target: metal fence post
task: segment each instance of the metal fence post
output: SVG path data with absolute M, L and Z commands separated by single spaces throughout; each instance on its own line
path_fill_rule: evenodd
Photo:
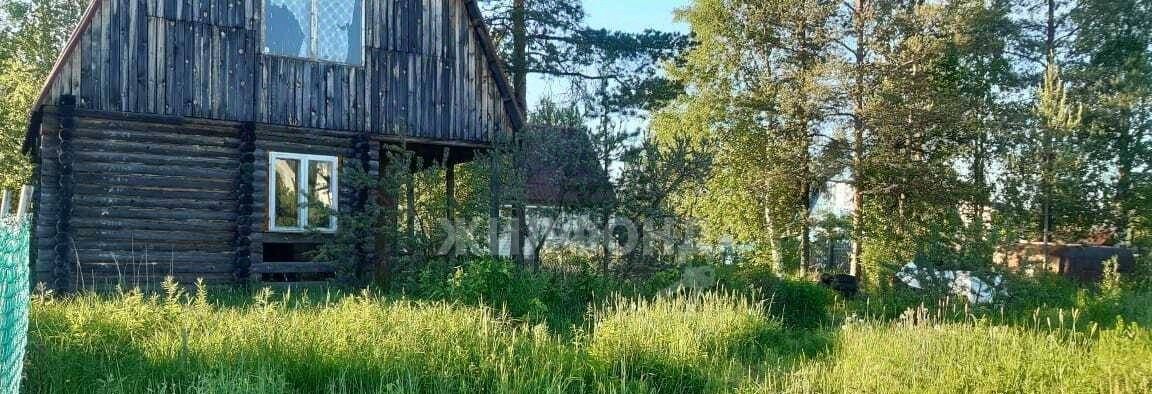
M 11 190 L 3 190 L 2 195 L 2 202 L 0 202 L 0 219 L 4 219 L 9 215 L 11 207 Z
M 25 220 L 25 217 L 30 210 L 30 205 L 33 197 L 34 187 L 32 186 L 24 186 L 21 190 L 18 202 L 17 211 L 16 213 L 19 220 Z

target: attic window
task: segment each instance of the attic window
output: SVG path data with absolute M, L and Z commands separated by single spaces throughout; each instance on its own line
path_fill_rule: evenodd
M 337 220 L 334 214 L 338 209 L 338 161 L 337 157 L 281 153 L 274 153 L 269 156 L 269 229 L 274 232 L 304 232 L 309 231 L 336 232 Z
M 363 63 L 364 41 L 364 23 L 363 0 L 266 0 L 264 12 L 264 53 L 274 55 L 358 65 Z

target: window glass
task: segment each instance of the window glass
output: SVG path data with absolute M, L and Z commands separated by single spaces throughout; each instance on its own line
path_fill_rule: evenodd
M 311 16 L 312 0 L 267 0 L 264 11 L 265 27 L 265 52 L 269 54 L 298 57 L 310 57 Z
M 362 64 L 364 47 L 363 0 L 265 0 L 264 19 L 264 52 L 270 54 L 328 61 L 357 65 Z
M 269 202 L 270 230 L 292 232 L 318 231 L 331 232 L 336 231 L 338 203 L 338 157 L 272 152 L 270 156 L 269 182 L 273 192 L 269 194 Z
M 362 0 L 324 0 L 317 3 L 317 59 L 353 64 L 360 64 L 363 50 Z
M 300 165 L 300 161 L 295 159 L 276 159 L 274 167 L 276 184 L 275 217 L 275 227 L 293 228 L 301 226 L 300 217 L 299 194 L 300 190 L 298 185 Z
M 309 161 L 309 189 L 310 193 L 309 216 L 308 225 L 318 228 L 331 228 L 333 201 L 332 169 L 333 165 L 331 162 L 321 161 Z

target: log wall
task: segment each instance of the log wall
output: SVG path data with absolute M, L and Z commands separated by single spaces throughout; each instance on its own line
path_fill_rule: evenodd
M 61 177 L 62 162 L 52 154 L 60 144 L 60 124 L 67 122 L 67 112 L 47 114 L 42 127 L 40 177 L 41 192 L 37 227 L 38 249 L 37 278 L 62 289 L 104 288 L 117 284 L 154 284 L 170 274 L 187 283 L 199 278 L 215 282 L 233 279 L 234 251 L 232 245 L 237 217 L 233 184 L 238 175 L 239 145 L 237 127 L 226 123 L 192 122 L 175 119 L 132 119 L 78 112 L 70 141 L 74 151 L 71 178 Z M 69 188 L 75 191 L 69 198 L 61 192 Z
M 263 261 L 263 243 L 323 243 L 331 236 L 322 234 L 286 234 L 269 232 L 269 153 L 274 152 L 335 156 L 340 159 L 339 209 L 344 213 L 371 197 L 353 189 L 351 173 L 362 170 L 370 176 L 379 176 L 381 143 L 364 133 L 294 128 L 244 123 L 88 111 L 57 107 L 49 109 L 41 126 L 37 157 L 39 202 L 36 220 L 36 280 L 61 290 L 106 289 L 116 285 L 155 286 L 167 275 L 187 284 L 202 278 L 210 283 L 243 283 L 260 280 L 260 273 L 284 273 L 288 270 L 331 270 L 329 265 Z

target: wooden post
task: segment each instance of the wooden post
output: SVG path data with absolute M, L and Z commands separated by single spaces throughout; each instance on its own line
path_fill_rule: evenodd
M 526 267 L 528 263 L 524 251 L 527 239 L 528 224 L 526 210 L 527 191 L 525 185 L 528 175 L 526 171 L 524 140 L 514 136 L 512 142 L 514 172 L 517 176 L 515 181 L 519 188 L 518 194 L 513 203 L 513 213 L 514 217 L 511 229 L 511 254 L 515 262 L 522 267 Z
M 450 225 L 455 226 L 455 207 L 456 203 L 455 198 L 455 167 L 451 161 L 450 152 L 450 148 L 444 148 L 443 164 L 445 169 L 446 203 L 446 218 Z M 459 245 L 459 239 L 449 252 L 449 261 L 455 261 L 457 255 L 460 254 Z M 454 234 L 449 237 L 454 237 L 460 233 Z
M 406 178 L 406 213 L 407 239 L 410 244 L 415 238 L 415 225 L 416 220 L 415 205 L 415 173 L 421 170 L 420 166 L 417 164 L 417 160 L 410 153 L 405 156 L 410 163 L 410 168 Z M 409 250 L 411 253 L 412 245 L 409 245 Z
M 11 190 L 3 190 L 2 197 L 2 202 L 0 202 L 0 219 L 6 218 L 10 212 L 11 206 Z
M 24 218 L 30 210 L 31 199 L 33 198 L 34 186 L 24 186 L 21 190 L 19 198 L 18 207 L 16 212 L 18 220 L 25 220 Z
M 495 148 L 490 151 L 491 172 L 490 175 L 490 186 L 491 192 L 489 218 L 489 241 L 490 255 L 495 257 L 500 255 L 500 244 L 501 222 L 500 213 L 502 205 L 501 186 L 501 177 L 499 148 Z

